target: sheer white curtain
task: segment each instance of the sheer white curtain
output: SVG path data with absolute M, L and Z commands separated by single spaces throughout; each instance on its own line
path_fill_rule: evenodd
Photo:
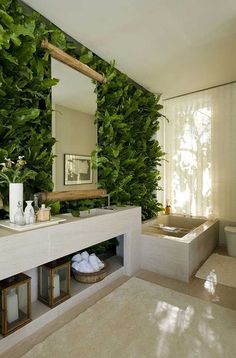
M 165 124 L 165 148 L 167 161 L 165 165 L 165 187 L 166 199 L 170 200 L 173 212 L 205 216 L 213 214 L 220 218 L 231 220 L 236 220 L 236 83 L 231 84 L 165 101 L 165 113 L 170 122 Z

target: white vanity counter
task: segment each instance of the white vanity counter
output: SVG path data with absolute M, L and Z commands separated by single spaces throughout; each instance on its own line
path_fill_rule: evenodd
M 123 207 L 107 212 L 102 215 L 97 215 L 84 218 L 76 218 L 69 215 L 62 215 L 57 217 L 66 219 L 66 221 L 55 225 L 23 232 L 17 232 L 0 226 L 0 280 L 21 272 L 26 272 L 32 279 L 32 321 L 25 326 L 4 338 L 0 337 L 0 357 L 8 349 L 21 340 L 30 335 L 76 305 L 123 275 L 131 275 L 140 269 L 140 259 L 139 252 L 141 236 L 141 207 Z M 122 235 L 122 248 L 116 248 L 122 252 L 122 263 L 119 263 L 119 251 L 115 257 L 108 259 L 108 274 L 103 281 L 92 284 L 80 284 L 71 277 L 71 297 L 59 305 L 51 309 L 37 300 L 37 267 L 45 263 L 86 248 L 92 245 Z
M 125 273 L 130 275 L 139 269 L 139 242 L 141 235 L 141 208 L 137 207 L 123 207 L 110 211 L 103 215 L 99 215 L 83 218 L 78 218 L 66 215 L 57 216 L 63 218 L 67 218 L 65 222 L 55 225 L 24 232 L 17 232 L 10 229 L 0 228 L 0 280 L 18 273 L 26 271 L 43 264 L 83 249 L 114 237 L 124 234 L 124 263 Z

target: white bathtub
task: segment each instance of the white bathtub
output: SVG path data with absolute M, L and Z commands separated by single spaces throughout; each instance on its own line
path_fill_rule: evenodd
M 161 215 L 154 219 L 149 220 L 143 223 L 142 227 L 141 250 L 141 267 L 144 269 L 162 274 L 162 275 L 188 282 L 197 270 L 202 262 L 204 262 L 218 244 L 219 230 L 219 224 L 218 220 L 208 220 L 202 217 L 187 217 L 175 214 L 176 215 Z

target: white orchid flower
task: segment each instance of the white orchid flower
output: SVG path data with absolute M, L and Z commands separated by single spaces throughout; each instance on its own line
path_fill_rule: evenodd
M 25 166 L 27 162 L 23 159 L 25 157 L 23 156 L 18 156 L 18 159 L 16 165 L 17 168 L 21 168 Z
M 13 164 L 15 163 L 9 158 L 6 158 L 5 156 L 4 160 Z
M 23 156 L 18 156 L 16 163 L 11 160 L 11 159 L 6 157 L 4 158 L 5 162 L 0 164 L 1 167 L 2 165 L 2 169 L 0 166 L 0 183 L 8 183 L 6 184 L 15 183 L 22 183 L 28 180 L 29 179 L 34 179 L 36 174 L 36 172 L 30 169 L 26 168 L 25 169 L 26 162 L 23 158 L 25 157 Z
M 3 172 L 9 169 L 7 167 L 6 164 L 7 163 L 0 163 L 1 167 L 2 165 L 1 171 Z
M 10 158 L 6 158 L 5 156 L 4 160 L 6 161 L 6 166 L 7 168 L 11 168 L 13 163 L 14 164 L 15 164 Z

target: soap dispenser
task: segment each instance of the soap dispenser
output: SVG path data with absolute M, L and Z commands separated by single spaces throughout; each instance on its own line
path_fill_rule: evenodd
M 40 208 L 37 213 L 37 221 L 42 222 L 51 220 L 50 219 L 50 208 L 46 208 L 45 204 L 42 204 Z

